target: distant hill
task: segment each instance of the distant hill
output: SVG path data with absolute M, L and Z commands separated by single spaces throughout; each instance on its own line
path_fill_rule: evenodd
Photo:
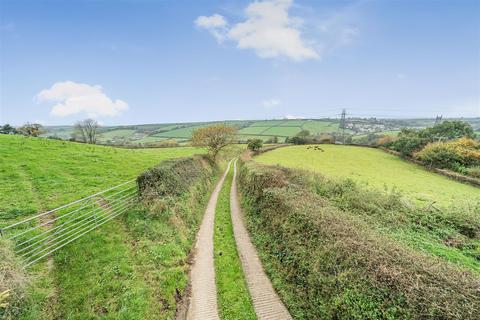
M 100 129 L 99 143 L 106 144 L 133 144 L 146 145 L 167 140 L 174 140 L 180 143 L 186 143 L 191 137 L 191 133 L 195 129 L 217 123 L 225 123 L 239 127 L 238 136 L 239 141 L 244 142 L 250 139 L 257 138 L 267 141 L 275 137 L 282 143 L 288 137 L 294 136 L 302 130 L 307 130 L 316 135 L 325 134 L 339 134 L 344 130 L 339 129 L 339 119 L 324 118 L 326 119 L 265 120 L 247 120 L 211 122 L 177 123 L 151 124 L 114 126 L 105 126 Z M 367 118 L 347 118 L 345 133 L 353 135 L 354 140 L 373 133 L 390 135 L 395 134 L 402 128 L 423 128 L 434 124 L 435 119 L 389 119 Z M 46 136 L 55 136 L 62 139 L 69 139 L 73 131 L 73 126 L 46 126 Z M 451 120 L 461 120 L 469 122 L 480 134 L 480 118 L 466 118 L 464 119 L 447 119 Z

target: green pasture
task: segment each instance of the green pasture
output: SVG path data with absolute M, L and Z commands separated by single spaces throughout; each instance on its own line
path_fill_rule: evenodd
M 106 141 L 106 140 L 117 139 L 126 139 L 132 136 L 136 133 L 136 130 L 130 129 L 119 129 L 117 130 L 113 130 L 105 132 L 99 135 L 99 140 Z
M 445 205 L 462 202 L 480 201 L 480 189 L 469 185 L 454 181 L 448 178 L 431 172 L 420 166 L 411 163 L 377 149 L 350 146 L 320 145 L 321 151 L 308 146 L 294 146 L 277 149 L 260 155 L 256 160 L 261 163 L 286 166 L 311 170 L 332 177 L 349 178 L 372 187 L 391 190 L 396 189 L 417 202 L 426 204 L 437 203 Z
M 89 145 L 41 138 L 28 138 L 20 136 L 14 136 L 0 135 L 0 201 L 0 219 L 12 219 L 55 207 L 86 196 L 136 177 L 140 173 L 166 159 L 187 156 L 197 153 L 201 150 L 187 147 L 175 148 L 149 149 L 124 149 L 102 146 Z
M 279 126 L 277 127 L 272 127 L 262 133 L 266 135 L 287 137 L 288 136 L 294 136 L 302 130 L 302 128 L 300 127 L 293 127 Z
M 323 121 L 319 121 L 310 120 L 306 121 L 305 121 L 303 125 L 303 129 L 306 130 L 310 131 L 310 133 L 315 134 L 331 132 L 335 132 L 338 131 L 338 122 Z
M 238 134 L 261 134 L 265 131 L 271 127 L 252 126 L 251 127 L 247 127 L 242 129 L 238 131 Z

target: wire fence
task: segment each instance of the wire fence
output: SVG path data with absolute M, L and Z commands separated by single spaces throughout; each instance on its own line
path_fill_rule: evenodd
M 134 179 L 87 197 L 9 225 L 0 229 L 2 236 L 14 242 L 14 250 L 27 267 L 37 262 L 63 247 L 125 212 L 130 208 L 137 198 L 137 187 Z

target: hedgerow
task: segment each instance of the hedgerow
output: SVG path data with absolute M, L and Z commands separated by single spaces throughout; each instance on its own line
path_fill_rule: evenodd
M 421 151 L 414 153 L 414 158 L 420 160 L 426 164 L 432 166 L 439 168 L 444 168 L 459 171 L 463 168 L 471 167 L 480 165 L 480 142 L 467 138 L 459 138 L 461 139 L 443 142 L 443 141 L 431 143 L 425 146 Z
M 135 265 L 142 275 L 149 287 L 147 295 L 149 304 L 148 315 L 144 319 L 174 319 L 176 313 L 184 311 L 182 302 L 186 294 L 188 282 L 189 258 L 195 237 L 215 178 L 219 170 L 201 156 L 166 161 L 140 175 L 137 180 L 140 192 L 141 202 L 123 216 L 123 220 L 133 240 Z
M 141 174 L 137 179 L 140 194 L 144 200 L 160 198 L 167 196 L 178 196 L 188 191 L 188 189 L 194 181 L 201 177 L 211 173 L 211 169 L 207 170 L 209 164 L 207 160 L 203 160 L 203 156 L 197 156 L 193 158 L 183 158 L 163 161 L 161 164 L 150 169 Z
M 433 224 L 427 219 L 413 215 L 395 194 L 370 202 L 372 198 L 360 199 L 353 196 L 353 192 L 360 193 L 349 181 L 321 189 L 322 181 L 298 171 L 267 167 L 249 163 L 242 166 L 239 179 L 246 210 L 247 225 L 258 248 L 267 271 L 292 314 L 300 319 L 475 319 L 480 311 L 480 278 L 478 274 L 439 258 L 415 250 L 385 235 L 372 226 L 372 222 L 377 221 L 386 226 L 393 221 L 400 225 L 405 217 L 410 225 L 427 226 L 458 224 L 459 229 L 469 225 L 463 220 L 457 221 L 449 215 L 438 215 L 433 218 Z M 465 231 L 470 237 L 478 237 L 479 223 L 474 222 L 472 228 Z M 401 206 L 406 207 L 397 218 L 392 217 L 394 210 Z

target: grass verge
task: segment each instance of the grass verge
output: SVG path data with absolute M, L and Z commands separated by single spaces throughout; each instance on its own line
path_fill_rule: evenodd
M 230 210 L 230 191 L 232 183 L 233 173 L 233 165 L 232 165 L 226 179 L 218 198 L 215 217 L 214 246 L 216 279 L 217 289 L 218 305 L 221 319 L 227 320 L 244 319 L 256 319 L 256 316 L 243 272 L 240 259 L 237 251 L 236 242 L 234 236 Z
M 277 149 L 270 152 L 263 153 L 254 160 L 258 162 L 269 165 L 280 165 L 286 167 L 304 169 L 316 172 L 328 177 L 335 177 L 348 178 L 369 187 L 399 191 L 411 201 L 424 206 L 434 203 L 443 206 L 448 206 L 452 204 L 471 203 L 480 203 L 480 193 L 478 188 L 452 180 L 446 177 L 429 171 L 421 166 L 413 164 L 398 157 L 378 149 L 350 146 L 328 145 L 321 145 L 319 151 L 309 146 L 294 146 Z
M 142 282 L 146 284 L 147 290 L 144 299 L 148 304 L 147 311 L 144 316 L 134 319 L 173 319 L 177 311 L 179 304 L 187 289 L 189 267 L 189 258 L 195 237 L 210 194 L 214 186 L 214 182 L 220 173 L 201 157 L 167 161 L 143 174 L 138 180 L 142 197 L 142 203 L 136 208 L 125 215 L 123 221 L 132 240 L 130 244 L 133 252 L 133 262 Z

